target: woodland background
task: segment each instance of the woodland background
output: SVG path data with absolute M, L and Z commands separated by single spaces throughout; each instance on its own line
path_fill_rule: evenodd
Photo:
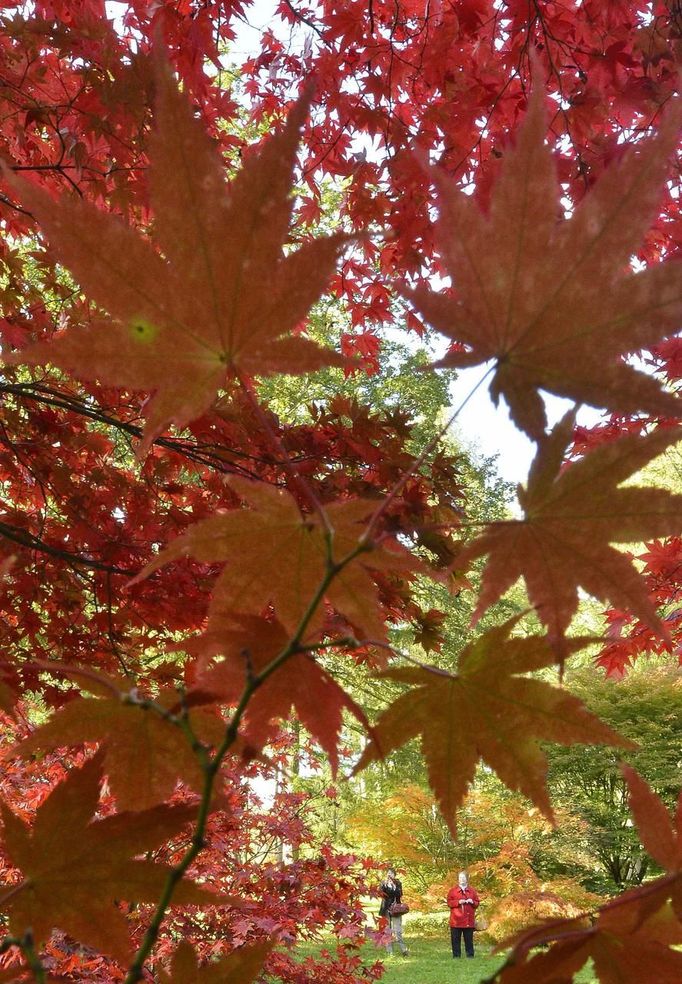
M 375 887 L 387 862 L 399 867 L 420 934 L 446 933 L 442 897 L 462 866 L 486 900 L 487 942 L 515 944 L 500 981 L 566 981 L 590 957 L 600 981 L 673 980 L 681 967 L 680 171 L 673 94 L 682 50 L 682 10 L 678 0 L 283 0 L 245 58 L 234 33 L 263 14 L 247 2 L 100 2 L 1 4 L 0 551 L 2 604 L 2 980 L 360 982 L 380 979 L 383 969 Z M 509 355 L 447 327 L 468 284 L 464 261 L 447 237 L 446 216 L 468 230 L 444 176 L 496 221 L 486 276 L 504 267 L 507 231 L 527 226 L 515 247 L 540 264 L 548 227 L 585 214 L 619 216 L 600 253 L 583 262 L 584 283 L 556 303 L 577 320 L 545 376 L 532 363 L 520 385 L 500 369 Z M 493 359 L 499 371 L 493 384 L 541 451 L 527 485 L 559 482 L 554 471 L 592 460 L 579 510 L 574 501 L 564 521 L 569 555 L 580 544 L 624 543 L 627 565 L 612 551 L 587 558 L 604 578 L 539 588 L 531 548 L 495 575 L 474 535 L 533 520 L 465 432 L 445 425 L 466 394 L 457 385 L 459 367 Z M 566 732 L 516 717 L 512 691 L 505 714 L 513 722 L 512 767 L 490 737 L 474 699 L 460 735 L 439 700 L 421 712 L 416 685 L 424 664 L 459 682 L 476 659 L 495 670 L 499 651 L 531 671 L 541 711 L 556 712 Z M 372 557 L 349 562 L 355 578 L 334 594 L 330 554 L 325 601 L 299 633 L 288 585 L 300 575 L 275 522 L 261 531 L 258 518 L 291 508 L 295 521 L 317 536 L 328 514 L 348 549 L 364 530 L 338 510 L 369 502 Z M 160 252 L 183 277 L 161 289 L 180 321 L 211 317 L 196 225 L 210 230 L 203 246 L 217 267 L 237 270 L 230 297 L 241 313 L 209 384 L 189 332 L 167 341 L 140 301 L 129 299 L 126 284 L 154 295 Z M 536 403 L 518 395 L 536 386 L 604 410 L 596 427 L 576 426 L 569 416 L 547 437 Z M 248 513 L 228 556 L 206 541 L 161 552 L 198 523 Z M 628 311 L 605 311 L 603 336 L 581 336 L 587 318 L 611 292 Z M 627 509 L 622 490 L 599 486 L 601 470 L 645 490 Z M 277 652 L 290 659 L 257 689 L 251 684 Z M 211 749 L 232 742 L 205 792 Z M 552 159 L 561 186 L 543 214 Z M 237 596 L 240 571 L 254 577 L 253 598 Z M 231 716 L 243 693 L 254 699 L 243 720 Z M 130 333 L 152 354 L 130 358 Z M 529 296 L 559 274 L 539 273 Z M 623 271 L 640 271 L 631 295 Z

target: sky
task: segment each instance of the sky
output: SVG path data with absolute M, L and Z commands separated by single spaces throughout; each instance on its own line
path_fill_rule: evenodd
M 503 399 L 496 409 L 486 390 L 482 385 L 471 397 L 457 418 L 456 431 L 462 441 L 483 457 L 497 456 L 497 471 L 505 481 L 524 484 L 535 451 L 535 446 L 511 421 Z M 479 366 L 474 368 L 462 370 L 451 391 L 453 410 L 463 402 L 486 372 L 486 366 Z M 549 426 L 557 422 L 573 405 L 572 401 L 561 399 L 550 394 L 544 394 Z M 589 407 L 583 407 L 579 410 L 577 423 L 584 426 L 595 425 L 602 417 L 602 412 Z

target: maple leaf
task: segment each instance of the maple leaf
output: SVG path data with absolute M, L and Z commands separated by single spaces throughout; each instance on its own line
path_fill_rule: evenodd
M 403 292 L 434 327 L 469 350 L 449 353 L 438 366 L 471 366 L 495 359 L 491 393 L 496 404 L 503 394 L 515 423 L 536 440 L 545 432 L 546 417 L 540 389 L 622 414 L 644 411 L 653 415 L 680 416 L 680 400 L 651 377 L 622 361 L 622 355 L 649 347 L 677 329 L 682 318 L 682 267 L 676 262 L 659 263 L 638 274 L 626 274 L 628 263 L 655 215 L 665 176 L 667 159 L 676 144 L 680 115 L 679 103 L 665 115 L 658 136 L 630 147 L 618 163 L 612 164 L 578 205 L 570 221 L 557 221 L 562 193 L 550 148 L 544 143 L 546 116 L 543 106 L 544 87 L 536 86 L 514 148 L 506 153 L 487 215 L 440 170 L 431 171 L 439 195 L 440 211 L 437 230 L 443 261 L 457 291 L 453 297 L 422 286 Z
M 325 612 L 320 604 L 308 612 L 328 572 L 329 553 L 325 529 L 318 514 L 302 515 L 292 494 L 272 486 L 232 476 L 229 485 L 253 508 L 230 510 L 197 523 L 160 553 L 130 584 L 148 576 L 156 569 L 187 554 L 204 563 L 227 563 L 214 588 L 209 617 L 232 613 L 262 613 L 271 603 L 281 624 L 292 636 L 309 614 L 308 635 L 322 627 Z M 370 570 L 408 577 L 427 569 L 405 548 L 389 540 L 378 544 L 369 542 L 356 557 L 335 573 L 325 592 L 328 602 L 368 639 L 386 640 L 386 628 L 380 609 L 378 591 Z M 349 498 L 324 507 L 333 535 L 331 560 L 337 565 L 356 550 L 368 517 L 376 511 L 376 501 Z
M 595 923 L 587 920 L 568 920 L 534 928 L 523 934 L 509 964 L 494 978 L 502 984 L 568 984 L 588 959 L 592 960 L 597 977 L 601 984 L 640 984 L 644 981 L 673 982 L 682 977 L 682 953 L 672 947 L 682 943 L 682 927 L 669 906 L 661 908 L 643 922 L 639 919 L 636 898 L 643 889 L 637 889 L 619 897 L 609 906 L 602 909 Z M 546 942 L 554 937 L 558 939 L 547 952 L 536 954 L 529 960 L 519 959 L 519 948 L 524 957 L 530 946 Z
M 673 908 L 678 919 L 682 922 L 682 790 L 678 799 L 674 825 L 664 804 L 632 767 L 622 764 L 621 769 L 628 785 L 629 795 L 629 808 L 635 820 L 642 845 L 648 853 L 672 878 L 661 878 L 662 890 L 670 892 Z M 649 883 L 649 888 L 656 883 Z
M 272 943 L 259 943 L 237 949 L 221 960 L 199 967 L 195 951 L 189 943 L 183 942 L 175 951 L 172 961 L 170 975 L 160 969 L 159 976 L 160 984 L 222 984 L 229 981 L 239 982 L 239 984 L 251 984 L 259 974 L 272 947 Z
M 417 621 L 417 630 L 415 633 L 415 641 L 427 652 L 440 650 L 444 641 L 443 624 L 447 618 L 447 613 L 435 609 L 432 609 L 420 615 Z
M 0 896 L 0 908 L 9 912 L 10 930 L 19 937 L 30 927 L 37 942 L 45 941 L 54 927 L 59 928 L 75 938 L 126 963 L 130 955 L 127 919 L 114 903 L 122 899 L 156 904 L 165 886 L 170 869 L 150 861 L 132 860 L 176 835 L 196 816 L 196 808 L 160 806 L 140 813 L 122 813 L 99 820 L 92 819 L 98 804 L 101 773 L 101 754 L 80 768 L 71 770 L 66 780 L 57 786 L 37 811 L 32 827 L 24 823 L 4 803 L 0 804 L 4 828 L 4 844 L 13 863 L 22 871 L 25 881 L 19 886 L 3 886 Z M 183 880 L 174 891 L 173 904 L 219 905 L 241 905 L 238 901 Z
M 277 729 L 273 722 L 286 720 L 293 708 L 301 722 L 327 752 L 334 773 L 338 766 L 338 738 L 342 723 L 342 710 L 348 709 L 365 727 L 369 727 L 365 714 L 309 652 L 298 652 L 288 658 L 286 664 L 266 679 L 258 688 L 248 704 L 248 722 L 243 731 L 244 740 L 251 746 L 262 747 Z M 290 638 L 281 625 L 255 616 L 228 617 L 224 619 L 213 617 L 205 634 L 183 647 L 202 656 L 193 689 L 215 701 L 238 702 L 251 676 L 261 673 L 287 646 Z M 224 658 L 219 663 L 210 659 L 215 653 Z M 193 701 L 192 689 L 187 695 L 188 703 Z
M 542 440 L 528 478 L 527 488 L 518 488 L 519 501 L 525 513 L 522 519 L 492 523 L 456 556 L 457 569 L 465 568 L 476 558 L 487 554 L 475 620 L 523 574 L 530 598 L 553 638 L 560 638 L 578 607 L 578 587 L 582 585 L 592 595 L 633 613 L 663 635 L 667 634 L 649 597 L 647 585 L 627 555 L 610 546 L 610 542 L 634 542 L 678 532 L 682 523 L 682 497 L 659 488 L 618 487 L 621 482 L 682 438 L 682 428 L 660 428 L 644 438 L 629 435 L 591 450 L 583 458 L 559 471 L 572 433 L 575 417 L 573 410 Z
M 456 675 L 434 667 L 413 667 L 384 670 L 379 676 L 410 687 L 382 714 L 356 768 L 360 770 L 369 763 L 383 758 L 419 734 L 430 783 L 450 831 L 456 836 L 456 811 L 463 801 L 480 759 L 493 769 L 508 787 L 524 793 L 551 819 L 552 811 L 546 788 L 547 761 L 539 740 L 550 740 L 569 745 L 580 742 L 632 746 L 587 710 L 578 698 L 539 679 L 520 675 L 554 664 L 556 656 L 545 637 L 511 638 L 510 633 L 518 617 L 490 630 L 463 650 Z M 568 639 L 567 646 L 572 652 L 585 646 L 585 639 Z
M 205 777 L 198 759 L 185 732 L 178 726 L 155 711 L 135 703 L 128 690 L 120 689 L 117 681 L 110 680 L 106 697 L 95 699 L 79 697 L 69 702 L 27 738 L 6 751 L 3 757 L 18 755 L 24 757 L 50 749 L 96 741 L 102 745 L 104 768 L 109 780 L 111 790 L 121 810 L 143 810 L 170 798 L 179 780 L 196 790 L 201 790 Z M 212 713 L 191 711 L 189 722 L 195 735 L 206 744 L 216 746 L 222 739 L 227 725 Z M 168 710 L 178 703 L 177 691 L 171 690 L 159 694 L 154 701 Z M 106 678 L 99 673 L 100 680 L 106 684 Z
M 587 959 L 592 959 L 599 980 L 605 984 L 638 984 L 642 980 L 677 981 L 682 974 L 682 953 L 675 949 L 682 941 L 682 791 L 679 796 L 674 827 L 666 807 L 633 768 L 623 764 L 621 768 L 629 789 L 629 805 L 636 822 L 641 841 L 647 851 L 666 871 L 665 875 L 619 896 L 602 907 L 595 920 L 582 918 L 549 922 L 532 927 L 508 942 L 515 945 L 510 961 L 498 978 L 502 984 L 551 984 L 558 981 L 570 981 Z M 554 941 L 549 951 L 525 960 L 532 947 Z
M 268 140 L 257 155 L 250 157 L 229 186 L 224 181 L 224 163 L 164 65 L 157 72 L 156 126 L 150 148 L 150 181 L 154 220 L 152 243 L 114 216 L 66 194 L 55 202 L 46 191 L 4 169 L 5 177 L 41 225 L 58 259 L 70 270 L 86 294 L 115 319 L 71 328 L 62 335 L 7 357 L 10 363 L 50 363 L 81 377 L 131 389 L 152 391 L 140 455 L 172 421 L 180 427 L 207 411 L 230 370 L 261 375 L 276 372 L 300 373 L 345 360 L 303 337 L 290 335 L 326 286 L 345 236 L 318 237 L 285 256 L 281 250 L 288 234 L 292 205 L 291 188 L 299 131 L 307 111 L 308 97 L 299 99 L 281 132 Z

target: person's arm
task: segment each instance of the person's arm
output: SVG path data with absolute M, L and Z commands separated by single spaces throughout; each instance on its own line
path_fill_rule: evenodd
M 471 889 L 472 898 L 473 904 L 473 908 L 476 909 L 480 904 L 480 899 L 477 893 L 474 889 Z
M 446 901 L 450 909 L 455 908 L 457 903 L 455 896 L 454 889 L 451 889 L 448 894 Z

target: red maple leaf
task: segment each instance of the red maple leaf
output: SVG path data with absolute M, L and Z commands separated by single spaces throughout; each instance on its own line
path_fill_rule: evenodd
M 439 194 L 440 214 L 437 231 L 444 263 L 453 281 L 455 294 L 437 293 L 424 286 L 403 291 L 429 323 L 469 350 L 451 352 L 439 364 L 445 366 L 470 366 L 494 360 L 496 366 L 490 390 L 495 402 L 503 394 L 514 422 L 536 440 L 545 432 L 546 418 L 540 389 L 622 414 L 643 411 L 655 415 L 680 416 L 680 400 L 662 389 L 656 379 L 630 366 L 621 356 L 653 345 L 678 328 L 682 314 L 682 268 L 675 262 L 659 263 L 638 274 L 624 272 L 656 213 L 669 156 L 677 141 L 681 105 L 667 113 L 657 137 L 635 145 L 607 170 L 576 208 L 570 221 L 557 221 L 562 194 L 552 155 L 544 140 L 547 124 L 543 103 L 544 88 L 536 85 L 525 121 L 520 128 L 515 148 L 506 153 L 487 214 L 438 170 L 431 171 Z
M 152 141 L 150 179 L 154 216 L 153 243 L 114 216 L 68 194 L 55 201 L 42 189 L 4 168 L 5 177 L 40 224 L 58 258 L 71 271 L 87 295 L 115 319 L 71 328 L 48 343 L 39 343 L 6 358 L 11 363 L 52 364 L 80 376 L 131 389 L 152 391 L 140 454 L 172 422 L 181 427 L 206 411 L 231 371 L 262 375 L 273 372 L 300 373 L 345 360 L 300 335 L 291 335 L 331 277 L 344 236 L 318 237 L 284 256 L 292 207 L 291 184 L 300 127 L 306 115 L 308 97 L 298 100 L 281 132 L 268 140 L 258 155 L 251 156 L 229 186 L 224 181 L 224 163 L 165 66 L 157 71 L 156 127 Z

